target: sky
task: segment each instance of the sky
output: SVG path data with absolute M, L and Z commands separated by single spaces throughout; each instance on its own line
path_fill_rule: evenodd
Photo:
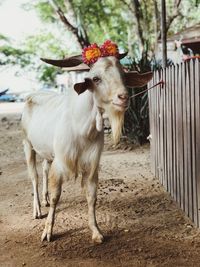
M 1 5 L 0 6 L 0 33 L 1 33 L 10 37 L 16 40 L 18 40 L 31 32 L 32 33 L 36 32 L 39 28 L 40 28 L 41 24 L 38 17 L 37 16 L 34 11 L 26 11 L 21 7 L 20 6 L 24 3 L 29 1 L 25 0 L 3 0 Z
M 20 42 L 27 35 L 36 33 L 40 29 L 41 25 L 40 21 L 36 14 L 32 11 L 27 11 L 23 10 L 20 6 L 28 0 L 0 0 L 0 33 L 11 38 L 17 42 Z M 11 69 L 6 68 L 5 71 L 0 70 L 0 91 L 7 88 L 10 88 L 10 91 L 26 91 L 30 88 L 31 89 L 36 85 L 31 78 L 26 75 L 21 77 L 17 77 L 14 75 L 16 70 L 13 68 L 9 68 Z

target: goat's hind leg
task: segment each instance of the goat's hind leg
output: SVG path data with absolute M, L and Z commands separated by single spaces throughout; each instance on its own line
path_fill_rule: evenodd
M 50 202 L 50 207 L 48 215 L 46 221 L 45 226 L 41 239 L 42 241 L 46 238 L 48 242 L 51 241 L 53 228 L 55 217 L 55 213 L 57 204 L 59 200 L 61 194 L 62 178 L 58 171 L 57 171 L 56 167 L 54 163 L 52 163 L 49 174 L 49 184 Z
M 49 206 L 49 202 L 48 189 L 48 178 L 49 170 L 51 165 L 51 161 L 50 163 L 49 161 L 45 159 L 42 164 L 43 172 L 43 189 L 42 194 L 43 198 L 42 202 L 43 206 Z
M 34 151 L 32 146 L 30 142 L 26 139 L 23 140 L 24 149 L 27 165 L 29 176 L 31 178 L 33 186 L 33 192 L 34 196 L 33 203 L 33 217 L 34 219 L 39 218 L 41 218 L 41 213 L 39 196 L 38 189 L 38 175 L 36 167 L 36 152 Z

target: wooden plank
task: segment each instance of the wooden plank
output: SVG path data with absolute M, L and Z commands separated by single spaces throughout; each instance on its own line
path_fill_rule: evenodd
M 157 176 L 157 171 L 156 173 L 157 167 L 157 142 L 156 138 L 157 140 L 156 131 L 156 98 L 155 91 L 152 91 L 153 97 L 153 121 L 154 119 L 153 124 L 153 133 L 154 137 L 153 135 L 154 141 L 154 172 L 156 178 Z M 155 85 L 156 79 L 156 73 L 154 73 L 153 81 Z
M 177 202 L 177 178 L 178 180 L 176 169 L 177 164 L 176 149 L 176 129 L 177 131 L 176 122 L 176 93 L 175 78 L 176 73 L 175 71 L 175 67 L 173 64 L 172 69 L 172 171 L 173 189 L 173 197 Z
M 167 189 L 170 193 L 171 194 L 172 187 L 171 186 L 171 136 L 170 131 L 171 133 L 171 126 L 170 128 L 171 122 L 171 118 L 170 93 L 171 90 L 170 85 L 170 70 L 168 67 L 166 70 L 166 112 L 166 133 L 167 153 Z
M 179 73 L 179 81 L 178 100 L 178 137 L 179 155 L 179 163 L 180 181 L 180 204 L 182 209 L 184 209 L 184 169 L 184 159 L 183 140 L 183 82 L 182 77 L 183 67 L 183 63 L 180 64 Z
M 177 187 L 176 198 L 180 206 L 181 206 L 181 200 L 180 195 L 181 197 L 180 186 L 180 154 L 181 156 L 180 149 L 180 138 L 179 140 L 180 132 L 180 105 L 180 93 L 181 87 L 179 75 L 180 75 L 180 66 L 177 64 L 175 67 L 175 95 L 176 115 L 175 119 L 176 127 L 176 154 L 177 158 L 176 165 L 177 183 Z
M 186 176 L 187 182 L 187 186 L 185 189 L 186 193 L 188 197 L 188 213 L 189 217 L 193 220 L 193 207 L 192 188 L 192 165 L 191 156 L 192 158 L 191 152 L 192 148 L 191 137 L 191 88 L 190 84 L 191 80 L 190 73 L 190 65 L 188 60 L 185 64 L 186 66 L 186 117 L 186 122 L 187 138 L 187 142 L 185 145 L 187 152 L 187 178 Z
M 172 143 L 173 136 L 172 133 L 172 89 L 172 66 L 171 66 L 168 68 L 169 72 L 169 111 L 168 109 L 169 116 L 168 127 L 168 131 L 169 149 L 169 162 L 168 160 L 169 168 L 169 181 L 171 189 L 170 192 L 173 197 L 174 190 L 173 185 L 173 160 Z
M 155 154 L 155 175 L 158 179 L 159 178 L 157 174 L 157 164 L 158 166 L 157 158 L 158 160 L 157 145 L 158 145 L 157 142 L 157 114 L 156 105 L 157 97 L 155 89 L 153 93 L 154 97 L 154 132 L 155 138 L 154 142 Z M 157 81 L 156 76 L 157 76 L 157 72 L 155 72 L 154 79 L 154 85 Z
M 183 102 L 183 146 L 184 162 L 184 166 L 183 164 L 184 170 L 183 191 L 184 197 L 183 196 L 184 206 L 184 210 L 189 217 L 189 208 L 188 189 L 188 150 L 187 143 L 188 139 L 187 132 L 187 104 L 186 85 L 186 62 L 183 63 L 182 76 Z
M 197 189 L 198 203 L 198 225 L 200 228 L 200 162 L 199 164 L 200 156 L 200 115 L 200 63 L 198 59 L 196 59 L 195 62 L 195 106 L 196 124 L 196 157 L 197 161 L 196 168 Z
M 164 91 L 160 84 L 160 112 L 159 117 L 160 115 L 160 165 L 161 179 L 161 183 L 164 184 L 164 124 L 163 126 L 164 122 L 163 118 L 164 114 L 164 106 L 163 97 Z M 160 75 L 160 79 L 163 79 L 163 71 L 161 71 Z
M 166 132 L 167 126 L 166 113 L 167 105 L 166 101 L 167 97 L 166 94 L 167 90 L 166 83 L 167 83 L 166 78 L 166 69 L 164 69 L 163 72 L 163 79 L 165 82 L 163 89 L 163 103 L 164 101 L 163 110 L 163 126 L 164 130 L 163 134 L 164 154 L 164 169 L 163 174 L 164 172 L 163 179 L 163 186 L 167 189 L 165 190 L 169 189 L 167 187 L 167 130 Z
M 156 178 L 157 176 L 160 180 L 159 173 L 159 129 L 158 131 L 159 127 L 158 110 L 158 95 L 157 86 L 156 89 L 154 93 L 155 93 L 155 101 L 156 99 L 155 108 L 155 117 L 156 129 L 155 127 L 156 131 Z M 155 79 L 155 83 L 157 83 L 158 70 L 156 73 Z
M 155 114 L 154 97 L 154 93 L 155 92 L 151 91 L 151 95 L 152 109 L 152 161 L 153 159 L 152 169 L 155 176 L 155 137 L 156 139 L 155 134 L 155 122 L 154 124 L 155 119 L 154 118 Z M 153 76 L 152 85 L 154 84 L 154 78 Z
M 151 156 L 151 170 L 155 177 L 155 143 L 154 124 L 154 110 L 153 91 L 151 90 L 147 93 L 149 93 L 149 100 L 150 116 L 150 133 L 152 138 L 150 140 Z M 153 77 L 150 83 L 150 87 L 153 86 L 154 82 L 154 74 Z
M 157 99 L 156 112 L 157 110 L 156 116 L 157 114 L 157 169 L 158 175 L 160 182 L 162 179 L 160 178 L 162 178 L 160 166 L 160 91 L 158 85 L 156 88 Z M 157 83 L 160 79 L 160 73 L 158 70 L 156 77 L 156 78 Z
M 167 137 L 167 172 L 168 190 L 171 195 L 171 163 L 171 150 L 170 143 L 171 145 L 170 134 L 170 116 L 171 112 L 170 101 L 170 90 L 171 92 L 170 83 L 170 69 L 168 66 L 167 71 L 167 103 L 167 107 L 166 111 L 167 117 L 167 127 L 166 129 L 167 135 L 166 139 Z
M 166 97 L 165 102 L 166 100 L 165 117 L 165 134 L 166 152 L 166 178 L 167 186 L 166 188 L 169 193 L 171 190 L 170 184 L 169 181 L 169 148 L 169 115 L 169 82 L 169 71 L 167 67 L 166 70 L 166 84 L 165 89 L 166 93 Z
M 153 128 L 152 130 L 153 126 L 153 119 L 152 102 L 152 93 L 151 91 L 153 90 L 149 90 L 148 93 L 148 97 L 149 113 L 149 122 L 150 136 L 152 136 Z M 150 161 L 151 166 L 151 170 L 153 173 L 153 166 L 152 166 L 154 161 L 153 150 L 153 143 L 152 145 L 153 141 L 151 137 L 149 140 L 150 144 L 150 153 L 151 163 Z M 148 88 L 150 88 L 153 84 L 152 79 L 148 84 Z
M 196 145 L 195 147 L 196 141 L 196 120 L 199 120 L 199 117 L 196 117 L 195 112 L 195 103 L 196 99 L 195 94 L 195 72 L 194 63 L 195 63 L 192 59 L 190 62 L 190 82 L 191 102 L 191 157 L 192 167 L 191 165 L 192 171 L 192 189 L 191 187 L 192 192 L 192 196 L 193 214 L 193 220 L 196 225 L 198 225 L 198 215 L 197 196 L 197 192 L 196 173 L 196 164 L 198 164 L 197 161 L 198 160 L 196 157 Z
M 167 105 L 166 110 L 166 134 L 167 152 L 167 182 L 168 192 L 172 193 L 171 192 L 170 174 L 170 141 L 169 135 L 170 137 L 170 132 L 169 128 L 170 122 L 170 108 L 169 101 L 170 95 L 169 97 L 170 91 L 170 83 L 169 72 L 169 68 L 167 68 L 166 71 L 166 107 Z

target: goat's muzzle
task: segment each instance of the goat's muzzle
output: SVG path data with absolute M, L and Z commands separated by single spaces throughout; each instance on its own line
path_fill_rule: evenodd
M 129 105 L 129 97 L 128 93 L 121 93 L 119 94 L 114 98 L 112 103 L 118 111 L 122 111 L 122 112 L 128 109 Z

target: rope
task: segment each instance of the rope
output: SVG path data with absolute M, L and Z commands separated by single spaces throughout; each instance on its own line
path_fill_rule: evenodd
M 162 85 L 162 87 L 163 89 L 163 86 L 165 83 L 163 80 L 160 80 L 159 82 L 151 87 L 140 92 L 136 94 L 131 96 L 130 98 L 133 98 L 139 95 L 144 93 L 145 92 L 146 92 L 151 89 L 159 85 Z

